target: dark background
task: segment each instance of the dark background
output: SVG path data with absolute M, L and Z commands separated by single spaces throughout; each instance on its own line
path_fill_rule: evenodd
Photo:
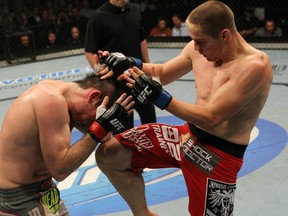
M 36 61 L 42 54 L 42 60 L 47 53 L 58 53 L 57 57 L 73 55 L 83 53 L 86 25 L 89 18 L 87 11 L 92 12 L 105 2 L 105 0 L 23 0 L 0 0 L 0 67 L 16 63 L 22 63 L 21 58 L 26 57 L 30 61 Z M 264 43 L 288 43 L 288 0 L 223 0 L 233 11 L 236 19 L 242 16 L 245 8 L 262 8 L 264 12 L 264 19 L 260 21 L 259 26 L 263 25 L 266 18 L 271 18 L 275 20 L 277 26 L 282 28 L 283 34 L 283 38 L 250 38 L 248 41 Z M 206 1 L 200 0 L 130 0 L 141 8 L 146 35 L 148 36 L 150 31 L 157 24 L 157 18 L 161 16 L 165 17 L 170 27 L 172 27 L 171 16 L 175 13 L 180 14 L 184 22 L 189 13 L 197 6 Z M 151 38 L 147 37 L 148 41 L 157 41 L 161 43 L 164 48 L 171 42 L 184 41 L 189 41 L 189 38 Z M 70 44 L 70 30 L 73 26 L 77 26 L 81 36 L 78 44 Z M 19 40 L 20 36 L 25 34 L 29 36 L 32 47 L 28 50 L 22 49 Z M 55 47 L 49 47 L 47 44 L 47 35 L 49 31 L 53 31 L 57 37 Z

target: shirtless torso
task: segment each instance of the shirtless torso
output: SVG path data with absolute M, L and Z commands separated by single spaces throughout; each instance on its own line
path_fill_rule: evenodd
M 35 104 L 40 103 L 47 99 L 45 96 L 49 91 L 49 95 L 53 95 L 61 100 L 65 103 L 62 93 L 62 81 L 57 82 L 53 81 L 42 81 L 17 98 L 9 110 L 3 122 L 0 137 L 0 188 L 14 188 L 25 184 L 29 184 L 41 181 L 49 177 L 50 175 L 45 165 L 42 154 L 41 149 L 39 129 L 35 109 Z M 67 115 L 62 117 L 66 119 L 67 126 L 69 124 L 68 107 L 66 103 Z M 42 111 L 47 113 L 47 117 L 51 115 L 49 113 L 51 108 L 47 107 L 47 109 Z
M 235 143 L 247 145 L 249 142 L 251 132 L 267 99 L 272 80 L 272 71 L 269 58 L 264 52 L 255 49 L 247 43 L 240 37 L 238 42 L 240 49 L 231 54 L 231 59 L 219 63 L 207 60 L 204 51 L 199 52 L 193 40 L 185 47 L 180 55 L 164 64 L 161 69 L 158 68 L 162 84 L 167 84 L 184 75 L 193 69 L 195 79 L 196 97 L 195 104 L 190 104 L 174 99 L 166 110 L 181 118 L 194 123 L 199 127 L 212 134 L 221 138 Z
M 248 144 L 251 132 L 267 99 L 272 79 L 272 74 L 271 67 L 263 67 L 259 68 L 258 77 L 253 77 L 253 64 L 259 66 L 260 64 L 265 65 L 269 65 L 269 59 L 265 53 L 257 50 L 249 46 L 247 46 L 246 54 L 227 63 L 217 66 L 213 63 L 208 62 L 204 57 L 198 54 L 198 56 L 191 58 L 199 58 L 194 62 L 198 63 L 193 65 L 193 69 L 196 82 L 196 90 L 197 96 L 195 105 L 207 106 L 216 102 L 223 103 L 220 107 L 228 107 L 220 112 L 227 115 L 227 120 L 223 120 L 223 122 L 215 128 L 208 131 L 210 133 L 229 141 L 240 144 Z M 233 108 L 231 103 L 229 104 L 230 99 L 233 100 Z M 238 108 L 238 112 L 231 112 L 231 110 L 234 110 Z M 252 82 L 254 78 L 256 82 Z M 228 115 L 230 111 L 232 115 Z M 260 81 L 260 78 L 265 78 Z

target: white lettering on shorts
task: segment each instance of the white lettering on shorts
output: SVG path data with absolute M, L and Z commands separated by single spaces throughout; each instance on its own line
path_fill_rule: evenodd
M 134 143 L 135 143 L 136 146 L 139 152 L 140 152 L 144 149 L 149 149 L 154 147 L 153 143 L 151 141 L 146 135 L 144 132 L 145 131 L 149 129 L 149 127 L 145 125 L 128 130 L 127 132 L 123 133 L 123 138 L 124 138 Z
M 164 140 L 163 136 L 162 131 L 159 125 L 152 125 L 152 127 L 156 136 L 158 142 L 161 148 L 164 149 L 167 154 L 169 154 L 169 150 L 167 145 L 166 144 L 166 140 Z
M 173 157 L 177 160 L 180 161 L 180 151 L 179 138 L 179 134 L 177 129 L 173 127 L 165 125 L 152 125 L 152 126 L 158 142 L 161 148 L 165 150 L 166 153 Z
M 205 216 L 231 216 L 233 215 L 234 203 L 234 199 L 236 188 L 236 184 L 230 184 L 223 182 L 218 181 L 211 179 L 208 178 L 207 182 L 205 210 Z
M 163 135 L 165 140 L 176 143 L 180 142 L 179 141 L 179 137 L 178 130 L 175 128 L 171 127 L 164 125 L 166 126 L 163 126 L 161 127 L 163 131 Z
M 173 156 L 176 160 L 181 161 L 180 154 L 180 145 L 178 144 L 175 145 L 174 143 L 167 142 L 168 148 L 169 146 L 169 151 L 172 157 Z
M 192 136 L 187 133 L 182 136 L 182 146 L 183 146 L 182 150 L 185 157 L 188 160 L 198 167 L 201 170 L 209 176 L 219 162 L 220 161 L 220 157 L 218 156 L 203 145 L 199 143 L 195 142 L 195 141 Z

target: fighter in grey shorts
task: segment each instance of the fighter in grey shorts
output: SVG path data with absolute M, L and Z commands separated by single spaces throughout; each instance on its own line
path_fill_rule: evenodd
M 124 93 L 117 99 L 120 93 L 118 82 L 113 79 L 107 80 L 102 80 L 94 74 L 88 74 L 85 78 L 71 82 L 66 82 L 58 80 L 42 80 L 20 95 L 12 104 L 6 114 L 0 130 L 0 216 L 16 215 L 21 216 L 66 216 L 68 212 L 60 198 L 60 194 L 52 180 L 59 182 L 63 181 L 85 161 L 95 149 L 101 140 L 110 139 L 113 128 L 112 120 L 116 122 L 119 129 L 124 126 L 129 114 L 133 112 L 133 104 L 132 97 Z M 83 137 L 72 144 L 71 132 L 74 127 L 83 133 Z
M 41 182 L 23 186 L 18 188 L 12 189 L 0 189 L 0 216 L 11 216 L 15 215 L 28 216 L 53 216 L 57 215 L 62 216 L 69 216 L 68 211 L 64 204 L 64 202 L 60 199 L 60 195 L 59 191 L 51 178 Z

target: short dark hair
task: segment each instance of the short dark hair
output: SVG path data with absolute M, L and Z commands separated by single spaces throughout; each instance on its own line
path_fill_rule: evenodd
M 104 79 L 100 79 L 100 76 L 93 73 L 89 73 L 82 79 L 74 81 L 76 83 L 82 88 L 85 89 L 92 88 L 100 90 L 102 92 L 99 103 L 101 104 L 105 96 L 109 96 L 109 102 L 108 107 L 110 107 L 120 96 L 124 91 L 122 84 L 116 79 L 112 77 Z
M 218 38 L 217 37 L 223 29 L 228 29 L 231 31 L 236 31 L 236 28 L 234 19 L 234 15 L 232 11 L 228 6 L 221 2 L 219 1 L 211 0 L 202 4 L 193 10 L 192 11 L 189 15 L 186 21 L 190 30 L 192 29 L 195 30 L 201 30 L 202 32 L 211 36 L 214 38 Z

